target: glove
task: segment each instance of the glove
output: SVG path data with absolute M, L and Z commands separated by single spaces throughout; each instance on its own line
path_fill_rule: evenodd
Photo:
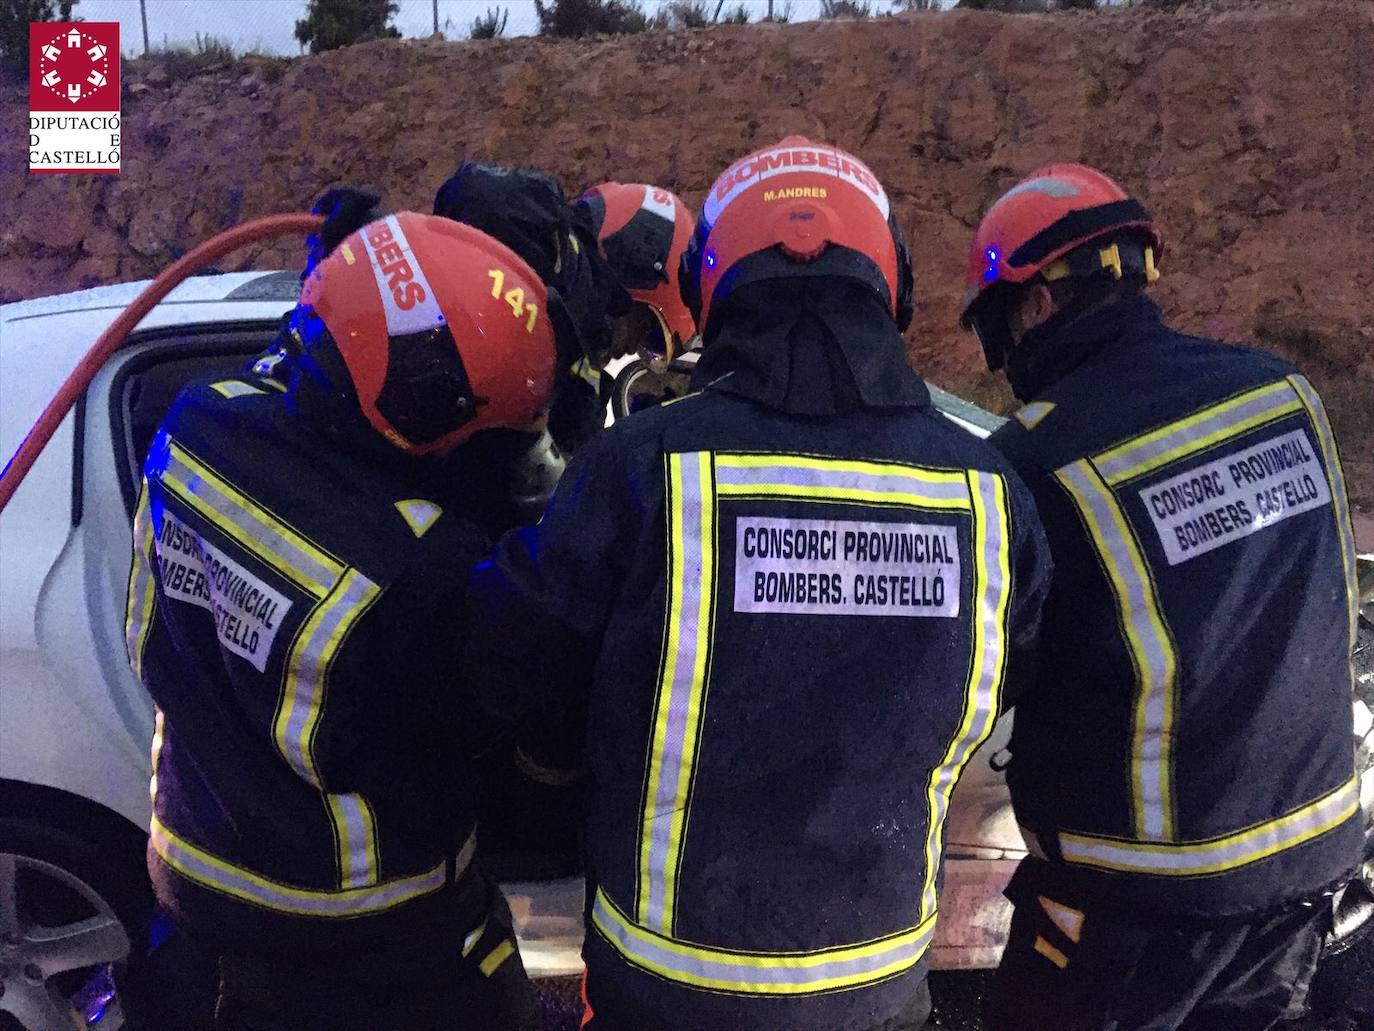
M 304 278 L 348 236 L 364 226 L 382 216 L 380 194 L 367 189 L 344 186 L 332 188 L 321 195 L 312 208 L 312 213 L 324 216 L 324 222 L 318 232 L 308 237 L 308 255 Z

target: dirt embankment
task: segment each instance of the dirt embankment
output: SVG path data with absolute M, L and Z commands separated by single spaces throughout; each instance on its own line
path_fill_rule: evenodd
M 1374 513 L 1374 69 L 1374 4 L 1364 0 L 1277 0 L 1185 8 L 1181 14 L 1130 10 L 1048 16 L 1006 16 L 961 11 L 870 22 L 735 27 L 594 41 L 382 42 L 292 62 L 250 61 L 196 71 L 153 58 L 126 67 L 123 174 L 116 176 L 25 175 L 25 88 L 0 89 L 0 299 L 36 296 L 106 281 L 144 277 L 201 238 L 250 215 L 303 208 L 326 184 L 367 182 L 383 186 L 392 206 L 427 207 L 435 187 L 463 156 L 548 169 L 573 190 L 607 178 L 659 181 L 695 202 L 730 159 L 790 132 L 801 132 L 855 150 L 873 166 L 893 194 L 916 264 L 920 308 L 910 339 L 914 362 L 934 381 L 1002 409 L 1009 398 L 982 369 L 976 343 L 953 328 L 967 240 L 981 210 L 1022 174 L 1048 162 L 1080 159 L 1111 171 L 1152 206 L 1170 241 L 1158 295 L 1175 322 L 1186 328 L 1270 347 L 1295 360 L 1322 389 L 1337 423 L 1360 506 Z M 299 249 L 275 246 L 245 256 L 239 264 L 295 266 Z

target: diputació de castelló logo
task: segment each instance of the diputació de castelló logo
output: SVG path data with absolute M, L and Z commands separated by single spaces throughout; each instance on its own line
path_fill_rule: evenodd
M 29 170 L 36 173 L 118 173 L 121 169 L 121 122 L 119 26 L 118 22 L 30 23 L 30 77 Z

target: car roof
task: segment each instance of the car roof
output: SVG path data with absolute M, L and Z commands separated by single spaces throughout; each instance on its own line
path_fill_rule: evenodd
M 300 289 L 298 273 L 280 270 L 234 273 L 214 273 L 192 276 L 173 289 L 159 305 L 219 303 L 230 301 L 248 301 L 281 302 L 291 306 L 297 300 Z M 43 316 L 122 309 L 132 302 L 152 280 L 141 280 L 133 282 L 114 284 L 0 305 L 0 321 L 13 322 Z

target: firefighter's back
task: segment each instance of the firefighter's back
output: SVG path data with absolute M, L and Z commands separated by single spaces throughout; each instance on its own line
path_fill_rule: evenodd
M 1018 709 L 1011 786 L 1020 817 L 1046 854 L 1078 872 L 1084 890 L 1140 909 L 1217 916 L 1259 912 L 1318 890 L 1348 874 L 1358 850 L 1358 793 L 1350 734 L 1350 661 L 1355 619 L 1354 552 L 1347 503 L 1334 438 L 1315 390 L 1289 365 L 1264 353 L 1186 336 L 1165 328 L 1151 302 L 1138 298 L 1113 309 L 1118 340 L 1046 392 L 996 437 L 1035 489 L 1055 552 L 1057 583 L 1047 608 L 1045 677 Z M 1093 684 L 1095 706 L 1076 703 L 1086 684 Z
M 372 458 L 388 444 L 358 436 L 354 447 L 324 447 L 276 378 L 245 376 L 189 386 L 175 404 L 151 450 L 139 512 L 130 611 L 130 649 L 158 707 L 151 868 L 161 896 L 178 917 L 284 948 L 390 940 L 462 919 L 463 904 L 475 919 L 486 899 L 447 891 L 471 860 L 472 813 L 457 779 L 462 762 L 454 711 L 434 682 L 448 670 L 421 615 L 479 554 L 484 541 L 451 496 L 416 496 L 416 486 Z
M 652 1025 L 725 1028 L 873 1027 L 900 1010 L 919 985 L 936 914 L 942 827 L 954 782 L 997 718 L 1013 624 L 1014 577 L 1036 566 L 1038 540 L 1028 495 L 998 454 L 924 405 L 803 419 L 721 391 L 709 391 L 630 418 L 600 442 L 624 469 L 645 519 L 601 648 L 588 735 L 594 793 L 589 836 L 594 886 L 587 960 L 594 973 L 619 968 L 597 984 Z

